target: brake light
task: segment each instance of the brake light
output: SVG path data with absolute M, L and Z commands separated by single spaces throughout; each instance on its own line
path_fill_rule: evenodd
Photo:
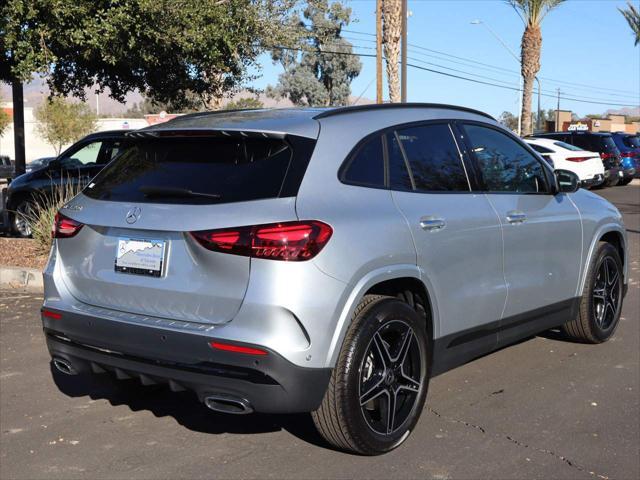
M 621 157 L 633 157 L 636 155 L 633 152 L 629 151 L 625 152 L 621 152 Z
M 600 153 L 600 156 L 602 160 L 612 159 L 615 158 L 615 154 L 611 153 Z
M 569 157 L 571 158 L 566 158 L 567 161 L 578 162 L 582 162 L 590 159 L 593 157 Z
M 83 226 L 83 224 L 65 216 L 58 212 L 55 217 L 53 222 L 51 234 L 52 238 L 69 238 L 75 236 L 80 230 Z
M 55 319 L 53 320 L 58 320 L 62 318 L 62 315 L 59 313 L 44 309 L 43 308 L 42 313 L 43 317 L 48 318 Z
M 240 353 L 252 355 L 267 355 L 268 352 L 260 349 L 229 344 L 212 341 L 209 344 L 212 348 L 225 351 L 236 353 Z
M 328 242 L 333 232 L 331 226 L 319 221 L 313 220 L 309 221 L 298 221 L 215 230 L 191 232 L 191 234 L 201 245 L 209 250 L 238 255 L 275 260 L 290 261 L 304 261 L 315 257 Z

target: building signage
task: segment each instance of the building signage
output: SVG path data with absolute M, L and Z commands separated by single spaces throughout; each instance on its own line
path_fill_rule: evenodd
M 579 123 L 575 124 L 572 124 L 568 126 L 568 131 L 588 131 L 589 129 L 587 124 Z

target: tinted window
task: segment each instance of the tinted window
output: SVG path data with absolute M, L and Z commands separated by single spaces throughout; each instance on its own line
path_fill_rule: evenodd
M 530 143 L 529 146 L 536 151 L 542 154 L 549 153 L 553 153 L 553 150 L 550 149 L 536 144 Z
M 388 153 L 390 187 L 394 190 L 406 190 L 410 191 L 414 189 L 412 178 L 407 168 L 403 154 L 396 136 L 394 133 L 387 133 L 386 137 Z
M 403 152 L 406 156 L 414 181 L 415 189 L 419 191 L 469 191 L 469 186 L 460 155 L 449 127 L 447 124 L 435 124 L 408 128 L 397 131 L 397 135 L 400 140 Z
M 283 140 L 269 139 L 242 139 L 201 137 L 179 138 L 138 139 L 98 175 L 84 193 L 93 198 L 108 200 L 163 203 L 218 203 L 278 197 L 292 156 L 292 149 Z M 180 189 L 211 195 L 219 195 L 220 199 L 202 197 L 198 198 L 175 195 L 145 194 L 140 191 L 141 187 Z
M 600 136 L 596 137 L 598 141 L 597 143 L 601 150 L 600 151 L 611 153 L 618 153 L 618 150 L 612 137 L 610 136 Z
M 348 163 L 343 179 L 347 182 L 365 186 L 380 187 L 384 187 L 384 164 L 382 140 L 380 136 L 377 136 L 369 140 L 360 147 Z
M 582 149 L 568 143 L 560 141 L 556 142 L 554 142 L 554 145 L 558 146 L 565 149 L 573 151 L 581 151 Z
M 495 129 L 474 125 L 465 125 L 467 136 L 479 165 L 487 191 L 498 192 L 518 192 L 527 193 L 542 192 L 547 193 L 548 189 L 544 169 L 541 163 L 522 146 L 513 139 Z
M 628 147 L 633 148 L 640 148 L 640 137 L 636 136 L 623 136 L 622 139 L 623 139 L 623 143 Z
M 590 137 L 582 135 L 577 135 L 573 137 L 573 144 L 579 147 L 583 150 L 594 151 L 599 151 L 598 146 L 592 142 Z

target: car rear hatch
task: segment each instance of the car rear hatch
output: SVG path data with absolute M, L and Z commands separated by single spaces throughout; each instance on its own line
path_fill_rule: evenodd
M 209 324 L 219 324 L 231 320 L 240 308 L 249 281 L 250 257 L 205 249 L 190 232 L 297 220 L 295 209 L 295 196 L 315 142 L 307 138 L 236 132 L 181 132 L 166 132 L 160 136 L 142 136 L 103 170 L 68 207 L 61 210 L 57 248 L 64 283 L 74 297 L 87 304 L 143 315 Z

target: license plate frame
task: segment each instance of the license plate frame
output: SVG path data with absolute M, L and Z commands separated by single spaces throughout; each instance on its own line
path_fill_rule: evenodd
M 114 264 L 115 271 L 119 273 L 146 276 L 154 277 L 158 278 L 162 276 L 166 262 L 166 241 L 158 239 L 147 239 L 124 237 L 119 237 L 117 243 Z

